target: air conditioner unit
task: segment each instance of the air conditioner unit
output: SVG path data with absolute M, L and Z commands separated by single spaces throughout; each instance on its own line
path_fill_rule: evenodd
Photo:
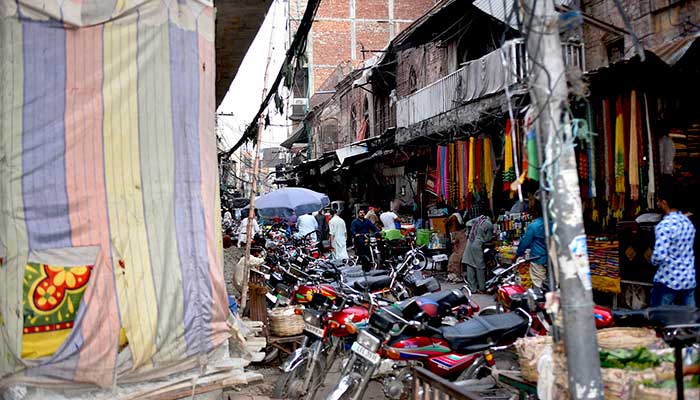
M 306 98 L 294 98 L 291 102 L 291 109 L 292 113 L 291 118 L 303 118 L 306 112 L 308 101 Z

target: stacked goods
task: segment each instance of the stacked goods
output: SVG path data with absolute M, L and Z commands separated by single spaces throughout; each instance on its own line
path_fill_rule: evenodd
M 633 395 L 631 398 L 638 400 L 674 400 L 677 398 L 675 381 L 668 379 L 657 383 L 652 380 L 639 382 L 634 386 L 632 391 Z M 700 398 L 700 376 L 695 375 L 692 379 L 686 379 L 684 383 L 684 398 L 689 399 L 696 399 Z
M 610 293 L 616 294 L 620 293 L 620 277 L 619 254 L 619 242 L 602 237 L 588 237 L 587 242 L 592 284 L 594 289 Z
M 304 327 L 304 321 L 302 316 L 295 313 L 295 307 L 281 307 L 270 310 L 268 314 L 270 323 L 270 330 L 273 335 L 281 337 L 292 336 L 302 334 Z
M 598 347 L 605 350 L 620 349 L 632 349 L 640 347 L 654 347 L 659 348 L 663 347 L 663 343 L 657 338 L 656 333 L 653 329 L 628 327 L 616 327 L 599 330 L 597 334 Z
M 515 263 L 517 246 L 502 245 L 496 248 L 502 264 L 510 264 Z
M 516 352 L 517 350 L 521 374 L 523 379 L 530 382 L 537 382 L 538 376 L 538 363 L 540 356 L 545 350 L 548 347 L 552 345 L 552 338 L 549 336 L 537 336 L 533 337 L 526 337 L 518 339 L 515 344 Z

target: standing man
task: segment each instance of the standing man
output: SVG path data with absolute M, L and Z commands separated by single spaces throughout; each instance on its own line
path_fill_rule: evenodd
M 309 234 L 310 239 L 315 242 L 318 240 L 316 233 L 318 229 L 318 224 L 312 213 L 308 213 L 298 217 L 297 222 L 298 236 L 302 238 Z
M 390 210 L 385 211 L 387 212 L 381 213 L 380 218 L 384 231 L 389 230 L 396 229 L 396 221 L 401 222 L 397 214 Z
M 329 240 L 329 225 L 324 212 L 321 210 L 315 214 L 315 219 L 317 223 L 317 228 L 319 237 L 318 238 L 319 244 L 322 250 L 324 250 L 324 242 Z M 327 243 L 325 246 L 329 246 Z
M 485 288 L 486 268 L 483 252 L 483 248 L 484 244 L 492 240 L 494 232 L 493 225 L 490 218 L 484 214 L 471 220 L 466 223 L 467 231 L 467 243 L 462 258 L 462 263 L 466 265 L 467 275 L 467 281 L 471 289 L 475 292 L 483 292 Z
M 365 218 L 371 222 L 376 226 L 378 226 L 380 219 L 378 215 L 382 212 L 381 211 L 379 207 L 369 207 L 367 212 Z
M 530 257 L 534 258 L 530 263 L 530 275 L 533 287 L 542 289 L 547 281 L 547 252 L 545 232 L 541 204 L 537 201 L 529 212 L 535 218 L 527 227 L 524 235 L 521 239 L 518 247 L 516 251 L 516 257 L 524 257 L 526 249 L 530 249 Z
M 675 188 L 669 186 L 659 192 L 657 204 L 665 214 L 663 218 L 655 228 L 655 243 L 651 263 L 658 268 L 654 278 L 653 287 L 651 293 L 651 306 L 675 304 L 696 307 L 694 292 L 696 285 L 694 248 L 695 228 L 687 217 L 677 209 L 677 196 Z
M 246 244 L 247 224 L 248 226 L 249 218 L 247 217 L 242 219 L 238 229 L 238 247 L 245 246 Z M 255 235 L 261 232 L 261 229 L 258 223 L 257 218 L 257 210 L 254 210 L 256 217 L 252 219 L 251 239 L 252 241 Z
M 380 231 L 372 222 L 365 218 L 365 210 L 361 208 L 358 212 L 357 217 L 351 224 L 351 234 L 352 234 L 355 246 L 355 252 L 362 262 L 362 260 L 367 260 L 369 253 L 369 251 L 362 236 L 371 233 L 376 233 Z
M 331 209 L 329 212 L 331 216 L 331 219 L 329 224 L 330 242 L 333 252 L 333 256 L 335 259 L 344 260 L 349 258 L 346 247 L 347 243 L 347 231 L 345 222 L 337 215 L 335 210 Z

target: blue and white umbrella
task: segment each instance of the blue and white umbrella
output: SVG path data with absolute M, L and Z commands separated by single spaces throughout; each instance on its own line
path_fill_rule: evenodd
M 318 211 L 330 204 L 330 201 L 327 195 L 303 188 L 291 187 L 287 187 L 263 195 L 255 199 L 255 207 L 263 217 L 288 217 L 294 214 L 298 216 L 308 213 Z

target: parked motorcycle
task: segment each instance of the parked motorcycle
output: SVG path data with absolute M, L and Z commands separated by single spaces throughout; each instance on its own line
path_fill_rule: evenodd
M 545 307 L 546 302 L 545 293 L 539 288 L 527 288 L 521 284 L 518 270 L 524 264 L 533 259 L 522 259 L 507 267 L 503 267 L 497 261 L 497 268 L 492 272 L 494 276 L 485 283 L 486 293 L 496 294 L 497 305 L 486 307 L 480 311 L 480 315 L 486 315 L 510 312 L 517 309 L 527 310 L 533 319 L 532 333 L 538 335 L 547 335 L 551 330 L 552 321 Z M 608 308 L 594 304 L 594 313 L 597 330 L 614 326 L 613 312 Z
M 490 367 L 495 365 L 495 352 L 527 333 L 532 323 L 529 313 L 523 310 L 511 313 L 478 317 L 456 325 L 436 328 L 422 322 L 423 316 L 417 314 L 413 320 L 406 320 L 396 308 L 385 307 L 371 315 L 368 328 L 361 330 L 351 348 L 351 354 L 342 371 L 340 379 L 327 399 L 336 400 L 346 399 L 357 400 L 362 398 L 369 382 L 378 370 L 390 370 L 384 379 L 384 391 L 386 396 L 393 399 L 401 399 L 412 386 L 411 367 L 421 365 L 438 375 L 449 379 L 470 379 L 485 376 Z M 389 362 L 382 362 L 382 357 Z

